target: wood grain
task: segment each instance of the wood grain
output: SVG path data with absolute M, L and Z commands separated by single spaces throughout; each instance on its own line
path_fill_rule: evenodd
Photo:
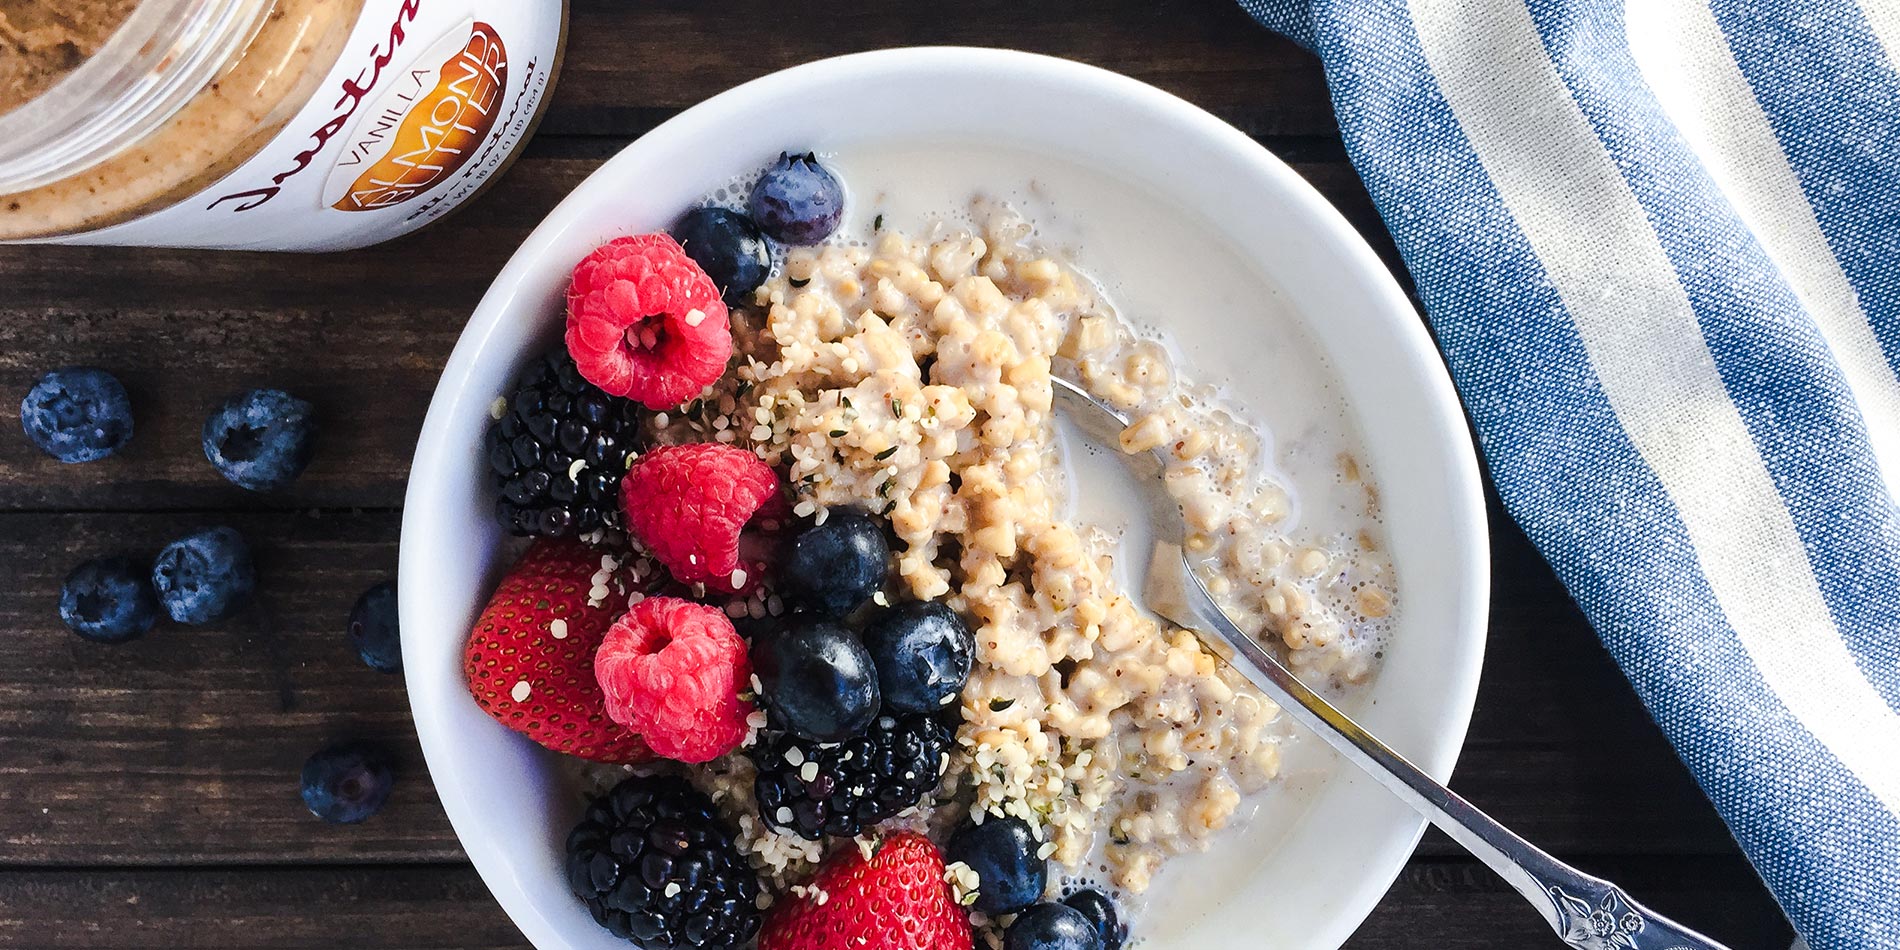
M 343 944 L 361 950 L 526 950 L 528 945 L 490 898 L 472 869 L 454 865 L 395 868 L 55 870 L 0 871 L 0 948 L 11 950 L 110 947 L 120 950 L 172 950 L 179 947 L 329 949 Z M 1532 908 L 1482 868 L 1470 861 L 1420 861 L 1408 866 L 1374 913 L 1345 946 L 1350 950 L 1482 950 L 1554 946 L 1556 941 Z M 1610 863 L 1601 868 L 1644 894 L 1657 908 L 1703 927 L 1735 950 L 1785 950 L 1790 940 L 1788 929 L 1761 893 L 1760 884 L 1738 858 L 1700 858 Z
M 648 129 L 708 95 L 778 68 L 846 51 L 915 44 L 1001 45 L 1064 56 L 1127 73 L 1190 99 L 1262 140 L 1339 207 L 1405 282 L 1406 274 L 1340 144 L 1317 61 L 1224 2 L 944 0 L 925 6 L 872 1 L 575 0 L 568 60 L 540 135 L 490 194 L 437 227 L 372 250 L 315 257 L 118 249 L 0 247 L 0 625 L 0 947 L 211 947 L 517 948 L 527 946 L 465 864 L 421 765 L 400 679 L 363 668 L 342 636 L 347 609 L 359 591 L 392 573 L 409 457 L 438 372 L 487 283 L 537 221 L 601 162 Z M 1553 576 L 1513 526 L 1493 513 L 1493 620 L 1486 674 L 1455 787 L 1527 836 L 1745 950 L 1782 950 L 1788 927 Z M 148 554 L 173 535 L 213 522 L 237 525 L 259 550 L 264 607 L 218 628 L 164 627 L 136 643 L 111 648 L 79 642 L 58 624 L 52 603 L 62 575 L 82 558 L 121 550 Z M 1358 949 L 1543 947 L 1551 940 L 1534 912 L 1436 833 L 1348 946 Z M 205 413 L 224 395 L 254 385 L 283 386 L 318 403 L 325 427 L 316 464 L 291 492 L 259 497 L 224 484 L 201 458 L 197 435 Z M 78 362 L 114 369 L 133 391 L 140 433 L 124 455 L 99 465 L 60 467 L 25 445 L 14 416 L 21 393 L 45 369 Z M 397 790 L 384 812 L 359 827 L 328 827 L 308 816 L 297 797 L 297 769 L 309 751 L 344 735 L 384 742 L 399 758 Z
M 412 452 L 441 368 L 489 281 L 544 214 L 622 143 L 584 141 L 532 150 L 484 200 L 433 229 L 373 250 L 318 256 L 49 247 L 0 249 L 0 510 L 99 510 L 399 507 Z M 317 404 L 321 431 L 315 462 L 290 490 L 269 495 L 251 494 L 228 484 L 205 462 L 199 443 L 203 419 L 224 397 L 265 384 L 287 390 Z M 103 366 L 121 376 L 135 401 L 136 435 L 124 452 L 100 463 L 70 467 L 43 456 L 20 436 L 18 401 L 43 371 L 72 363 Z M 1377 218 L 1348 167 L 1337 158 L 1295 166 L 1373 230 Z
M 0 515 L 0 623 L 9 633 L 0 646 L 0 864 L 146 864 L 226 862 L 443 860 L 460 856 L 422 767 L 399 676 L 375 673 L 358 661 L 344 634 L 348 610 L 358 593 L 393 573 L 397 518 L 387 513 Z M 114 647 L 88 643 L 64 631 L 56 619 L 53 594 L 70 565 L 95 554 L 125 551 L 148 555 L 177 533 L 215 523 L 231 524 L 251 540 L 262 580 L 262 606 L 218 627 L 194 628 L 165 624 L 138 641 Z M 298 797 L 298 772 L 305 757 L 330 741 L 350 735 L 381 741 L 396 754 L 401 779 L 384 815 L 358 827 L 329 826 L 309 816 Z
M 876 0 L 727 0 L 714 4 L 685 0 L 574 0 L 567 60 L 543 130 L 548 133 L 625 135 L 651 118 L 656 109 L 681 108 L 768 72 L 831 55 L 898 46 L 931 45 L 1001 46 L 1061 56 L 1123 72 L 1185 97 L 1254 135 L 1337 135 L 1319 63 L 1291 43 L 1262 29 L 1232 3 L 1147 0 L 1029 3 L 1012 0 L 939 0 L 926 6 L 902 6 Z
M 11 635 L 0 639 L 0 816 L 0 865 L 328 862 L 443 860 L 460 854 L 419 763 L 400 679 L 363 668 L 342 636 L 347 612 L 357 593 L 394 571 L 398 518 L 394 512 L 281 512 L 0 514 L 0 623 Z M 1477 713 L 1455 785 L 1501 820 L 1554 851 L 1566 855 L 1727 854 L 1734 847 L 1580 618 L 1514 531 L 1500 530 L 1498 612 Z M 230 523 L 245 533 L 257 551 L 270 628 L 252 614 L 217 628 L 162 627 L 138 642 L 116 647 L 85 643 L 59 626 L 52 599 L 64 572 L 85 557 L 121 551 L 151 553 L 170 537 L 207 523 Z M 305 815 L 296 798 L 296 769 L 317 746 L 352 733 L 391 743 L 408 765 L 387 812 L 356 828 L 327 827 Z M 1424 854 L 1456 854 L 1451 843 L 1430 837 Z

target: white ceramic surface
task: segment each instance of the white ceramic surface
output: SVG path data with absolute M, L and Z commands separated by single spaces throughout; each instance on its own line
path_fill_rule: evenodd
M 766 162 L 787 146 L 850 154 L 940 141 L 1049 157 L 1037 180 L 1059 196 L 1068 167 L 1111 177 L 1172 220 L 1158 224 L 1218 239 L 1250 264 L 1273 311 L 1298 322 L 1323 353 L 1359 429 L 1384 500 L 1385 526 L 1401 586 L 1402 612 L 1379 677 L 1357 711 L 1365 724 L 1438 777 L 1448 777 L 1468 724 L 1482 659 L 1488 583 L 1485 523 L 1473 448 L 1441 361 L 1411 307 L 1382 264 L 1339 214 L 1290 169 L 1238 131 L 1180 99 L 1128 78 L 1075 63 L 1007 51 L 934 48 L 883 51 L 828 60 L 774 74 L 715 97 L 658 127 L 603 166 L 549 216 L 497 277 L 455 348 L 429 410 L 413 466 L 403 528 L 400 579 L 406 672 L 416 726 L 438 791 L 464 847 L 496 898 L 537 948 L 625 949 L 595 925 L 564 883 L 559 845 L 579 810 L 554 757 L 487 718 L 463 689 L 462 644 L 503 563 L 480 448 L 491 400 L 508 389 L 516 368 L 556 334 L 564 285 L 572 263 L 609 237 L 662 228 L 707 191 Z M 1137 928 L 1151 949 L 1337 948 L 1383 895 L 1416 843 L 1423 823 L 1364 777 L 1312 768 L 1293 778 L 1312 787 L 1298 812 L 1268 810 L 1242 834 L 1216 844 L 1215 863 L 1186 864 Z M 1153 316 L 1189 356 L 1268 346 L 1269 323 L 1199 309 Z M 1125 294 L 1166 278 L 1136 268 L 1111 275 Z

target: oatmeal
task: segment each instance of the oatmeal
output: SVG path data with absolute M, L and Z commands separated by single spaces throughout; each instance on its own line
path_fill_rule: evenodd
M 1282 644 L 1293 669 L 1320 682 L 1357 683 L 1371 674 L 1374 646 L 1362 623 L 1392 611 L 1393 581 L 1370 527 L 1353 538 L 1295 538 L 1283 530 L 1291 508 L 1287 488 L 1262 471 L 1256 431 L 1204 393 L 1188 390 L 1163 346 L 1134 332 L 1072 267 L 1037 250 L 1027 222 L 989 207 L 981 234 L 954 230 L 924 240 L 885 230 L 868 245 L 794 249 L 752 307 L 734 311 L 738 370 L 687 412 L 663 422 L 666 438 L 746 446 L 786 473 L 796 496 L 795 514 L 823 520 L 833 508 L 866 508 L 887 519 L 898 540 L 897 573 L 913 598 L 946 601 L 975 624 L 977 664 L 963 693 L 958 756 L 938 797 L 966 801 L 975 814 L 1014 815 L 1046 828 L 1055 860 L 1079 869 L 1101 841 L 1117 886 L 1141 892 L 1168 855 L 1205 848 L 1248 796 L 1275 778 L 1282 738 L 1277 708 L 1218 660 L 1196 636 L 1144 613 L 1112 579 L 1112 540 L 1066 518 L 1049 379 L 1060 372 L 1132 416 L 1120 443 L 1125 452 L 1163 451 L 1168 489 L 1181 506 L 1202 577 L 1237 622 Z M 1341 478 L 1361 478 L 1348 457 Z

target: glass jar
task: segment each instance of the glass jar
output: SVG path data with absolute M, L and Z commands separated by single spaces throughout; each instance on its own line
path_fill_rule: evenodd
M 566 13 L 566 0 L 28 0 L 26 19 L 38 3 L 46 12 L 25 30 L 43 49 L 0 77 L 0 241 L 327 251 L 367 245 L 413 230 L 450 212 L 504 167 L 535 125 L 558 70 Z

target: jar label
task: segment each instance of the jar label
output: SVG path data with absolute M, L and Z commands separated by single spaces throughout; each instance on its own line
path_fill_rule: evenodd
M 369 0 L 338 61 L 310 100 L 258 154 L 202 192 L 161 210 L 110 227 L 47 239 L 51 243 L 321 251 L 366 246 L 406 233 L 445 215 L 477 191 L 517 148 L 548 94 L 557 61 L 565 11 L 563 0 Z
M 367 211 L 387 208 L 414 199 L 454 175 L 478 152 L 504 108 L 509 65 L 505 43 L 488 23 L 470 20 L 452 30 L 419 58 L 418 66 L 381 94 L 368 114 L 375 118 L 358 124 L 355 136 L 346 143 L 325 187 L 324 200 L 333 208 L 344 211 Z

